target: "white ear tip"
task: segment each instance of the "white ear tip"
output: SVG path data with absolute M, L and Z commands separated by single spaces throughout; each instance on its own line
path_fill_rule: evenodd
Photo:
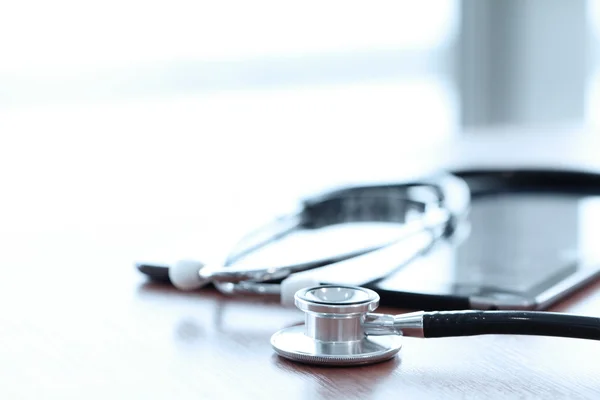
M 199 272 L 204 266 L 204 264 L 198 261 L 192 260 L 180 260 L 169 267 L 169 277 L 173 285 L 178 289 L 187 291 L 197 289 L 201 287 L 206 283 L 205 280 L 200 277 Z
M 298 290 L 305 288 L 314 286 L 318 286 L 320 283 L 314 279 L 306 277 L 291 275 L 291 276 L 283 280 L 281 284 L 281 304 L 285 307 L 295 307 L 295 295 Z

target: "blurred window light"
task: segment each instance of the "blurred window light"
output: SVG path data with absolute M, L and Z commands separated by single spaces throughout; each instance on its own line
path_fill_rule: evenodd
M 109 0 L 99 3 L 80 2 L 72 0 L 25 0 L 5 4 L 0 15 L 0 48 L 3 58 L 0 68 L 0 106 L 57 102 L 171 95 L 230 89 L 320 85 L 325 84 L 361 84 L 366 82 L 404 79 L 412 77 L 449 75 L 451 46 L 458 27 L 458 0 L 439 2 L 432 1 L 383 0 L 375 3 L 335 0 L 324 2 L 313 0 L 297 3 L 266 0 L 247 2 L 239 0 L 207 1 L 176 0 L 147 2 L 139 0 Z
M 586 119 L 593 129 L 600 129 L 600 0 L 588 0 L 588 15 L 591 34 L 591 44 L 590 48 L 591 52 L 591 72 L 588 85 L 586 99 Z
M 207 189 L 228 193 L 217 205 L 230 204 L 235 209 L 239 195 L 230 191 L 246 182 L 255 190 L 261 183 L 277 180 L 280 194 L 328 183 L 345 175 L 356 177 L 376 171 L 394 171 L 397 158 L 447 137 L 457 125 L 457 105 L 452 70 L 453 41 L 458 29 L 459 1 L 408 0 L 299 2 L 222 0 L 161 0 L 150 2 L 135 0 L 108 0 L 101 2 L 23 0 L 5 3 L 0 14 L 0 131 L 0 165 L 18 171 L 5 184 L 5 192 L 20 193 L 0 211 L 3 227 L 76 224 L 111 221 L 138 221 L 176 214 L 196 215 L 200 204 L 207 204 Z M 140 205 L 136 193 L 154 192 L 158 186 L 160 193 Z M 189 190 L 185 204 L 173 202 L 173 191 Z M 160 159 L 161 163 L 137 163 L 134 158 L 142 153 L 145 160 Z M 39 205 L 40 193 L 49 193 Z M 337 154 L 333 168 L 331 154 Z
M 588 0 L 588 15 L 590 22 L 591 27 L 595 37 L 596 41 L 600 40 L 600 0 Z
M 0 66 L 1 70 L 97 67 L 171 60 L 226 60 L 264 56 L 380 49 L 431 49 L 443 45 L 452 34 L 456 23 L 454 2 L 384 0 L 374 3 L 334 0 L 325 2 L 312 0 L 296 3 L 267 0 L 245 1 L 239 0 L 207 1 L 177 0 L 148 2 L 139 0 L 108 0 L 97 3 L 63 0 L 48 2 L 40 0 L 23 0 L 5 4 L 0 15 L 0 37 L 2 41 L 3 62 Z
M 590 80 L 588 88 L 586 109 L 587 108 L 586 112 L 588 123 L 592 128 L 600 130 L 600 68 L 597 67 L 595 71 Z

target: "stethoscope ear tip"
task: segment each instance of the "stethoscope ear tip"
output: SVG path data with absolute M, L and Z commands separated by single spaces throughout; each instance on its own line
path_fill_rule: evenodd
M 284 307 L 289 308 L 295 307 L 295 295 L 299 290 L 310 287 L 318 286 L 321 283 L 314 279 L 306 277 L 301 276 L 301 274 L 292 274 L 281 282 L 281 303 Z
M 198 289 L 205 285 L 208 282 L 200 276 L 199 271 L 204 267 L 204 263 L 196 260 L 179 260 L 169 267 L 168 272 L 171 283 L 179 290 L 188 291 Z

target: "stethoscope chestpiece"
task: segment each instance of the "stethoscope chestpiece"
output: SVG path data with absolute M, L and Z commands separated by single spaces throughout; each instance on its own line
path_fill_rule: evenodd
M 349 366 L 370 364 L 388 360 L 396 355 L 401 348 L 401 337 L 396 335 L 380 336 L 366 336 L 363 326 L 364 316 L 379 306 L 379 295 L 374 291 L 364 288 L 332 285 L 312 287 L 299 290 L 295 296 L 295 305 L 305 313 L 305 324 L 282 329 L 271 337 L 271 344 L 276 354 L 293 361 L 310 364 L 338 366 Z

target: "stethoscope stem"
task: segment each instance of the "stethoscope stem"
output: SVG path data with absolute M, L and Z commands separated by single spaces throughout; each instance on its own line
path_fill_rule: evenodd
M 405 336 L 432 338 L 500 334 L 548 336 L 600 340 L 600 318 L 548 312 L 524 311 L 477 311 L 418 312 L 394 316 L 382 314 L 366 314 L 363 324 L 365 335 L 380 335 L 401 334 Z
M 414 337 L 424 337 L 423 321 L 425 314 L 424 312 L 414 312 L 410 313 L 397 315 L 392 315 L 372 313 L 366 314 L 363 323 L 363 327 L 365 335 L 372 336 L 398 335 Z
M 401 349 L 401 336 L 435 338 L 498 334 L 548 336 L 600 340 L 600 318 L 539 311 L 481 311 L 477 310 L 455 311 L 423 311 L 397 315 L 373 313 L 379 303 L 379 295 L 368 288 L 337 285 L 322 285 L 301 289 L 295 293 L 295 305 L 305 313 L 305 325 L 285 328 L 274 334 L 271 339 L 272 348 L 280 355 L 291 360 L 308 363 L 335 365 L 362 365 L 381 361 L 393 357 Z

